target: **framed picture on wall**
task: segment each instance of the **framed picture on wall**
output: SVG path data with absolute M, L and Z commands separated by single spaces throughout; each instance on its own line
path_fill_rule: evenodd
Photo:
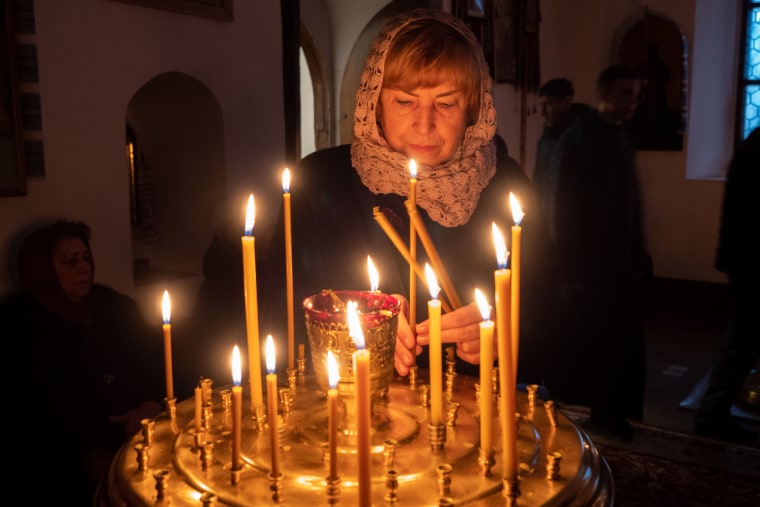
M 216 20 L 229 22 L 233 21 L 233 11 L 232 0 L 113 0 L 125 3 L 164 10 Z

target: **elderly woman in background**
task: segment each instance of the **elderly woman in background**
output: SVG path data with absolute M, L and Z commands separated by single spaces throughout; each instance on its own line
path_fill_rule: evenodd
M 66 501 L 74 505 L 91 505 L 97 485 L 105 473 L 115 452 L 139 428 L 141 419 L 158 415 L 161 410 L 163 369 L 160 326 L 148 327 L 135 301 L 106 286 L 93 283 L 94 261 L 90 246 L 90 228 L 82 222 L 61 221 L 36 229 L 25 239 L 19 253 L 18 267 L 23 289 L 9 295 L 0 307 L 0 326 L 6 351 L 4 371 L 10 372 L 8 389 L 18 424 L 6 438 L 18 438 L 20 452 L 15 454 L 11 473 L 27 484 L 36 477 L 46 476 L 40 488 L 33 488 L 23 493 L 30 503 L 51 505 Z

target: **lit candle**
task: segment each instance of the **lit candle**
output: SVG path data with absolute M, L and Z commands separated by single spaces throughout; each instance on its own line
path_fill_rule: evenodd
M 517 481 L 517 443 L 515 409 L 515 402 L 516 388 L 510 336 L 510 298 L 511 272 L 506 267 L 508 255 L 503 235 L 496 225 L 492 224 L 493 239 L 497 257 L 498 268 L 494 273 L 495 282 L 496 324 L 499 373 L 499 387 L 500 393 L 499 400 L 501 419 L 502 461 L 503 478 L 512 481 Z
M 511 229 L 511 254 L 510 258 L 512 278 L 511 283 L 511 289 L 510 334 L 512 342 L 512 358 L 514 365 L 514 372 L 516 375 L 519 355 L 520 327 L 520 296 L 521 248 L 521 223 L 524 217 L 524 214 L 515 196 L 510 191 L 509 198 L 514 224 Z
M 414 266 L 410 263 L 409 278 L 409 324 L 413 334 L 415 336 L 416 316 L 416 294 L 417 290 L 416 279 L 416 274 L 414 270 Z M 417 167 L 416 163 L 413 158 L 409 160 L 410 179 L 409 200 L 412 206 L 416 207 Z M 416 263 L 417 240 L 416 231 L 410 220 L 410 238 L 409 247 L 411 259 Z M 416 355 L 413 355 L 413 360 L 416 364 Z
M 290 184 L 291 180 L 290 170 L 285 167 L 282 177 L 285 239 L 286 273 L 287 315 L 288 333 L 287 337 L 288 349 L 288 368 L 292 370 L 295 366 L 294 325 L 294 305 L 293 282 L 292 251 L 291 210 Z
M 163 294 L 162 306 L 163 318 L 164 355 L 165 363 L 165 374 L 166 392 L 167 399 L 174 399 L 173 382 L 172 355 L 171 334 L 171 304 L 168 291 L 166 289 Z
M 368 254 L 367 258 L 367 262 L 368 272 L 370 280 L 370 288 L 371 292 L 379 292 L 379 275 L 377 270 L 370 256 Z
M 232 424 L 232 470 L 239 470 L 241 467 L 241 446 L 242 424 L 242 390 L 241 381 L 242 377 L 241 368 L 241 360 L 239 348 L 236 344 L 233 349 L 231 365 L 232 365 L 232 411 L 233 415 Z
M 328 394 L 328 428 L 329 450 L 329 458 L 330 468 L 328 480 L 337 479 L 337 460 L 338 416 L 338 396 L 337 385 L 340 379 L 338 365 L 332 351 L 328 350 L 327 355 L 327 359 L 328 381 L 329 385 Z
M 246 317 L 247 341 L 252 408 L 263 407 L 263 398 L 261 384 L 260 343 L 259 338 L 257 298 L 255 243 L 255 238 L 252 233 L 255 220 L 255 208 L 253 194 L 251 194 L 248 201 L 245 228 L 245 234 L 242 239 L 244 278 L 245 312 Z
M 431 296 L 428 302 L 429 336 L 430 389 L 430 403 L 431 409 L 430 422 L 434 425 L 442 424 L 443 414 L 442 364 L 441 319 L 441 304 L 438 296 L 440 289 L 434 272 L 430 265 L 426 263 L 425 268 L 427 283 Z
M 200 433 L 201 429 L 202 400 L 202 389 L 199 387 L 194 387 L 194 405 L 195 431 Z
M 277 376 L 275 372 L 276 359 L 273 338 L 269 334 L 266 339 L 265 348 L 267 373 L 266 378 L 267 392 L 268 412 L 270 423 L 271 474 L 275 477 L 280 475 L 278 435 L 279 418 L 278 415 L 278 399 Z
M 475 297 L 483 320 L 480 325 L 480 432 L 481 448 L 490 452 L 492 448 L 493 386 L 491 378 L 493 367 L 493 345 L 494 323 L 490 318 L 491 308 L 482 292 L 476 288 Z
M 353 301 L 347 301 L 347 321 L 350 335 L 356 345 L 357 349 L 353 355 L 353 366 L 355 379 L 357 407 L 357 423 L 359 466 L 358 474 L 359 492 L 359 507 L 371 507 L 371 472 L 370 467 L 371 433 L 370 365 L 370 352 L 365 349 L 365 342 L 358 315 L 357 303 Z

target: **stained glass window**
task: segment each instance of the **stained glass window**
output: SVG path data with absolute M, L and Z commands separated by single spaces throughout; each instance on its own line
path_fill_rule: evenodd
M 744 46 L 742 72 L 740 79 L 740 125 L 741 139 L 746 138 L 753 129 L 760 126 L 760 1 L 752 0 L 745 0 L 744 9 L 746 22 L 744 26 Z

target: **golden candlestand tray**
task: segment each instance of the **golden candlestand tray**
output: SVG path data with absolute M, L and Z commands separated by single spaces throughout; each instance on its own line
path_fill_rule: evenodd
M 98 494 L 97 506 L 110 506 L 311 505 L 340 504 L 348 506 L 358 505 L 356 436 L 347 431 L 340 434 L 338 445 L 338 481 L 326 482 L 329 470 L 326 395 L 311 375 L 300 372 L 296 381 L 280 386 L 280 459 L 281 477 L 275 480 L 270 473 L 269 425 L 261 429 L 249 412 L 248 391 L 244 391 L 245 406 L 242 440 L 243 469 L 231 472 L 231 417 L 228 388 L 207 389 L 211 402 L 206 404 L 200 433 L 195 428 L 193 398 L 177 403 L 174 419 L 166 412 L 156 419 L 144 422 L 144 429 L 127 442 L 116 456 Z M 388 391 L 387 402 L 373 406 L 372 465 L 372 505 L 431 506 L 441 505 L 500 506 L 509 504 L 503 493 L 501 449 L 496 448 L 488 476 L 479 461 L 479 426 L 475 379 L 457 374 L 445 393 L 448 418 L 445 443 L 441 452 L 432 452 L 428 432 L 429 407 L 423 406 L 427 397 L 422 371 L 413 390 L 408 378 L 394 378 Z M 614 488 L 609 467 L 587 435 L 550 403 L 518 391 L 517 404 L 518 413 L 519 494 L 515 506 L 613 506 Z M 493 422 L 495 446 L 501 447 L 498 417 Z

